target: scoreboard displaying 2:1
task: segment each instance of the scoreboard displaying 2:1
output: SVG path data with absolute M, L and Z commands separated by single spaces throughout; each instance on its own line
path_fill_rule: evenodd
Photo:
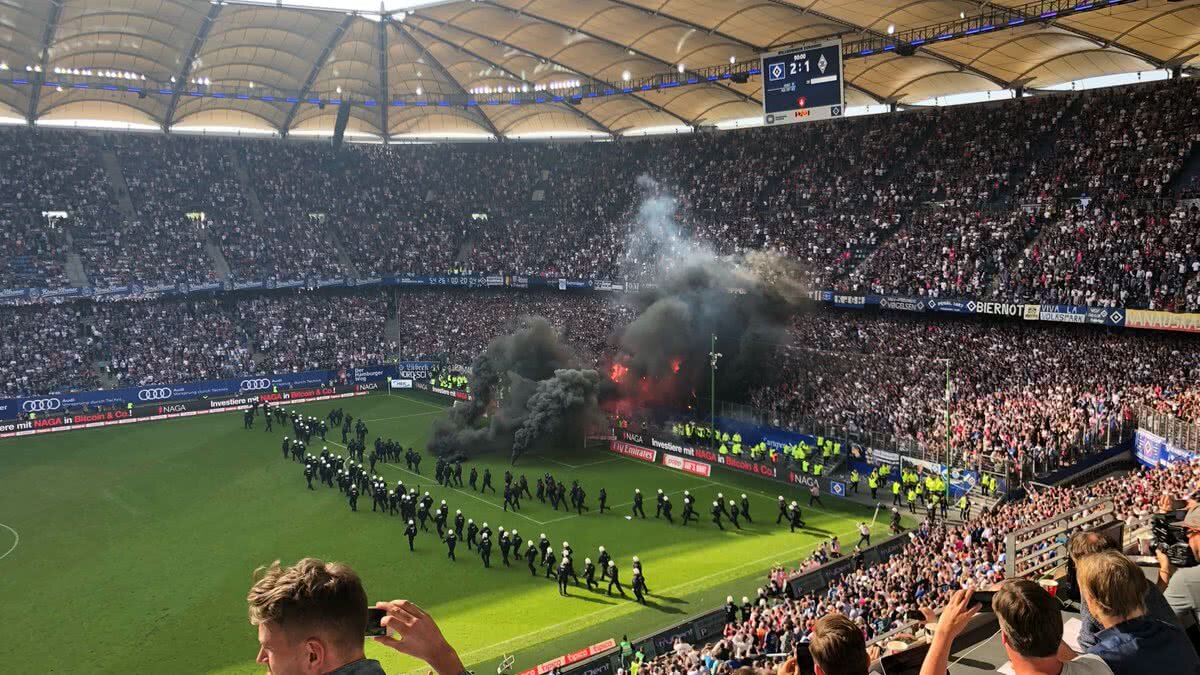
M 844 93 L 842 63 L 842 43 L 840 39 L 792 48 L 777 52 L 763 54 L 761 58 L 763 85 L 764 124 L 770 126 L 827 119 L 842 116 L 844 109 Z

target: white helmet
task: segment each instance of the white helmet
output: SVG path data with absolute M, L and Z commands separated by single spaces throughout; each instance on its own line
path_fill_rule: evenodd
M 640 489 L 636 489 L 635 487 L 635 493 L 640 494 Z
M 639 562 L 639 557 L 637 556 L 633 556 L 633 559 L 632 557 L 633 562 Z
M 658 494 L 662 494 L 663 492 L 663 490 L 661 489 L 659 489 L 657 490 Z
M 409 525 L 413 525 L 414 523 L 415 522 L 411 519 L 407 521 Z
M 456 515 L 461 515 L 461 510 L 459 509 L 460 510 L 456 510 Z
M 797 506 L 797 502 L 793 500 L 791 503 L 791 506 Z
M 745 603 L 749 602 L 748 597 L 744 596 L 743 595 L 742 602 Z
M 570 561 L 569 557 L 564 556 L 561 561 L 564 564 L 569 563 Z
M 727 602 L 730 603 L 734 602 L 734 600 L 733 596 L 727 596 Z
M 533 547 L 534 543 L 532 540 L 528 540 L 528 544 L 526 544 L 530 547 Z
M 446 505 L 446 500 L 441 500 L 441 505 Z
M 592 560 L 589 558 L 585 558 L 585 564 L 592 564 Z
M 546 539 L 546 535 L 543 533 L 541 534 L 540 535 L 540 539 Z
M 482 527 L 485 528 L 489 527 L 488 526 L 488 523 L 484 522 Z
M 747 495 L 743 493 L 741 496 L 742 499 L 747 499 Z
M 425 496 L 429 496 L 430 494 L 427 490 L 425 493 Z
M 669 497 L 668 495 L 664 495 L 663 497 L 664 501 L 669 501 Z
M 615 567 L 615 561 L 610 560 L 608 566 L 611 567 Z
M 599 551 L 603 552 L 605 551 L 605 547 L 603 546 L 599 546 Z
M 468 519 L 468 523 L 472 523 L 474 522 L 473 519 Z
M 565 541 L 562 543 L 563 548 L 569 548 L 569 543 Z

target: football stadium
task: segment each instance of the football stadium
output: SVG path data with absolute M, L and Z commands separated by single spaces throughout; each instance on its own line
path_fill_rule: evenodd
M 1200 673 L 1200 64 L 1200 0 L 722 0 L 0 0 L 0 673 L 247 673 L 365 675 L 855 675 Z

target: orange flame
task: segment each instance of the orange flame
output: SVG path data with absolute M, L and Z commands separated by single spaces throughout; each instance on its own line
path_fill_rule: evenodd
M 620 383 L 625 375 L 628 372 L 628 368 L 619 363 L 614 363 L 610 370 L 610 378 L 613 382 Z

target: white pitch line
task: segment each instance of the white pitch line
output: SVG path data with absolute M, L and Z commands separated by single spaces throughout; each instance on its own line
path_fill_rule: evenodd
M 570 469 L 578 469 L 605 464 L 617 461 L 616 457 L 609 458 L 592 462 L 577 465 L 571 464 L 547 457 L 541 456 L 537 456 L 546 461 L 560 465 Z
M 437 411 L 433 411 L 418 413 L 389 417 L 381 418 L 365 419 L 364 422 L 372 422 L 392 420 L 426 416 L 438 414 L 443 411 L 439 410 Z
M 697 486 L 665 493 L 665 495 L 674 495 L 693 490 L 698 490 L 713 485 L 711 481 Z M 576 513 L 550 520 L 543 524 L 548 524 L 567 520 L 580 517 L 588 514 L 580 514 Z M 630 506 L 635 502 L 630 501 L 625 503 L 616 505 L 610 507 L 606 505 L 606 511 L 614 511 L 617 509 Z M 588 511 L 589 514 L 599 512 Z
M 439 411 L 445 411 L 451 408 L 440 406 L 399 394 L 391 394 L 394 396 L 403 400 L 433 408 Z
M 0 526 L 8 530 L 13 533 L 15 539 L 12 547 L 2 555 L 0 555 L 0 559 L 3 559 L 13 552 L 17 547 L 20 541 L 18 532 L 13 528 L 0 522 Z
M 599 615 L 615 609 L 628 608 L 628 604 L 618 604 L 575 617 L 569 620 L 533 631 L 504 641 L 492 643 L 485 647 L 459 655 L 464 663 L 478 662 L 484 660 L 473 658 L 479 655 L 494 651 L 496 647 L 523 640 L 529 637 L 549 632 L 557 632 L 561 628 Z M 814 543 L 782 551 L 763 558 L 725 569 L 666 589 L 653 594 L 662 597 L 681 590 L 685 590 L 710 579 L 728 574 L 729 572 L 760 565 L 769 561 L 780 561 L 781 557 L 807 550 L 814 550 L 818 544 Z M 428 669 L 418 669 L 405 674 L 410 675 L 424 672 Z M 844 534 L 852 535 L 854 531 L 834 533 L 840 535 Z M 491 658 L 490 654 L 482 658 Z M 497 653 L 503 653 L 502 649 Z
M 479 496 L 457 488 L 445 488 L 441 485 L 442 489 L 448 489 L 489 505 L 495 507 L 494 503 Z M 507 511 L 504 513 L 511 513 L 539 525 L 544 525 L 547 523 L 522 514 L 518 511 Z M 423 478 L 427 477 L 389 463 L 385 463 L 382 465 L 394 468 L 399 471 Z

